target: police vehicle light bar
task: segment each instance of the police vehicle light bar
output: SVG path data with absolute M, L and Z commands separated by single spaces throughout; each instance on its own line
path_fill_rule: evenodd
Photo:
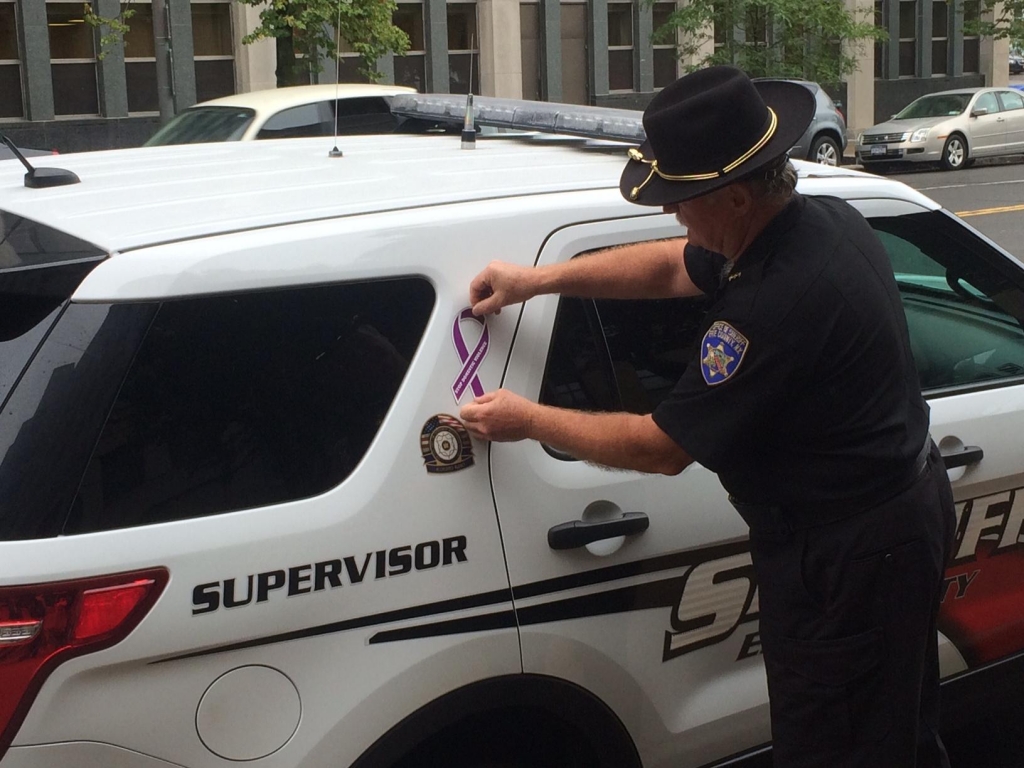
M 475 124 L 480 125 L 536 132 L 555 133 L 640 144 L 646 139 L 642 123 L 642 111 L 487 97 L 474 97 L 473 110 Z M 390 97 L 391 110 L 394 115 L 462 125 L 466 116 L 466 100 L 464 96 L 444 94 L 403 94 Z

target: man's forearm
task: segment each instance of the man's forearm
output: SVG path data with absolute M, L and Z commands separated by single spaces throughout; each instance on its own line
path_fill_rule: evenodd
M 651 417 L 625 413 L 589 413 L 532 404 L 529 416 L 528 437 L 570 454 L 576 458 L 605 466 L 651 473 L 671 475 L 678 474 L 694 460 L 656 425 Z
M 688 278 L 683 260 L 684 238 L 638 243 L 587 254 L 562 263 L 538 267 L 535 274 L 537 294 L 558 294 L 588 298 L 639 299 L 653 299 L 697 295 L 699 291 Z

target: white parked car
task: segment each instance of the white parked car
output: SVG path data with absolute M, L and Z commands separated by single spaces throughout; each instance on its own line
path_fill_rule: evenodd
M 146 146 L 282 138 L 290 138 L 334 135 L 337 109 L 337 129 L 339 134 L 390 133 L 401 123 L 390 114 L 389 97 L 401 94 L 415 93 L 415 89 L 399 86 L 356 84 L 321 84 L 278 88 L 233 95 L 199 103 L 185 110 L 173 118 L 146 142 Z
M 878 168 L 895 163 L 938 163 L 943 169 L 956 170 L 969 166 L 978 158 L 1005 155 L 1024 154 L 1024 94 L 1008 88 L 974 88 L 939 92 L 920 97 L 889 120 L 865 130 L 860 136 L 856 151 L 858 161 L 868 168 Z
M 696 464 L 674 477 L 607 471 L 531 442 L 490 445 L 473 441 L 458 420 L 460 404 L 498 386 L 569 409 L 650 411 L 670 389 L 692 354 L 701 301 L 599 301 L 543 296 L 484 320 L 468 312 L 468 283 L 491 258 L 545 265 L 620 243 L 680 235 L 675 218 L 624 202 L 617 187 L 626 154 L 621 143 L 505 134 L 461 151 L 458 137 L 417 135 L 346 137 L 341 158 L 329 158 L 332 138 L 97 152 L 50 159 L 76 173 L 81 183 L 49 189 L 26 189 L 18 164 L 0 170 L 0 767 L 218 768 L 240 762 L 270 768 L 513 768 L 689 768 L 753 759 L 770 746 L 767 694 L 758 636 L 758 601 L 745 528 L 713 474 Z M 845 197 L 867 217 L 889 249 L 905 305 L 921 379 L 957 497 L 958 538 L 939 623 L 945 713 L 954 718 L 1016 688 L 1024 646 L 1024 456 L 1024 265 L 919 192 L 873 175 L 799 162 L 801 194 Z M 531 105 L 535 120 L 555 122 L 542 105 Z M 595 112 L 559 117 L 586 125 Z

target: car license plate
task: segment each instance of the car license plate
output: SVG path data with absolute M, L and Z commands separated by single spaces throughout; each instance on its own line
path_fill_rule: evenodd
M 887 150 L 887 145 L 875 145 L 870 148 L 870 156 L 876 156 L 885 155 Z

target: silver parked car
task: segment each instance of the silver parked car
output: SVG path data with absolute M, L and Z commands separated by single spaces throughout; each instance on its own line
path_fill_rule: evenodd
M 945 91 L 924 96 L 913 102 L 889 120 L 866 130 L 859 139 L 856 152 L 858 161 L 868 168 L 895 162 L 937 162 L 946 170 L 956 170 L 969 166 L 979 157 L 1024 153 L 1024 93 L 1007 88 L 976 88 Z
M 814 94 L 816 101 L 816 110 L 813 120 L 797 143 L 789 152 L 792 158 L 805 159 L 829 166 L 840 166 L 847 143 L 846 133 L 847 129 L 845 118 L 837 105 L 823 88 L 815 82 L 800 80 L 788 80 L 804 86 Z M 755 78 L 755 81 L 767 81 L 775 78 Z

